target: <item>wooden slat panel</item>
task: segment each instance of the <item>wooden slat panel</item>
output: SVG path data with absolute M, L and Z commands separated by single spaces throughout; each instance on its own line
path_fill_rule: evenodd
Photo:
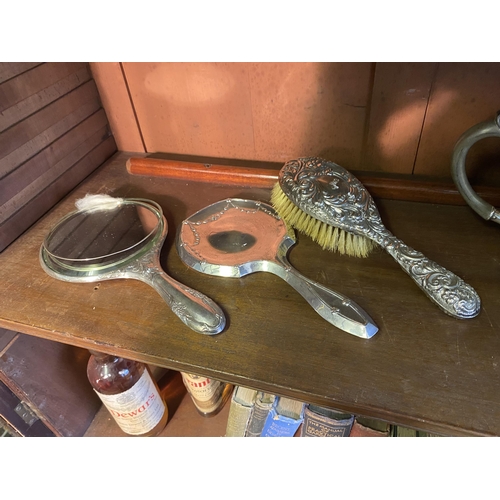
M 104 110 L 101 109 L 83 121 L 19 167 L 2 179 L 2 190 L 0 193 L 0 205 L 4 204 L 17 193 L 33 182 L 40 175 L 46 172 L 54 165 L 71 153 L 70 152 L 106 124 L 106 116 Z
M 21 62 L 18 63 L 14 62 L 8 63 L 4 62 L 0 62 L 0 84 L 22 73 L 42 64 L 44 63 L 36 62 L 37 63 Z
M 141 135 L 132 104 L 121 67 L 121 63 L 90 63 L 91 72 L 97 86 L 102 103 L 107 115 L 119 151 L 145 152 L 145 148 L 142 140 Z
M 430 99 L 416 161 L 414 173 L 450 177 L 452 152 L 455 144 L 461 134 L 474 125 L 482 121 L 492 119 L 500 108 L 500 63 L 440 63 Z M 474 169 L 481 168 L 484 161 L 494 159 L 490 167 L 498 171 L 498 160 L 500 156 L 500 140 L 485 140 L 472 147 L 466 162 Z M 481 182 L 480 178 L 471 176 L 471 181 Z
M 4 176 L 16 168 L 23 162 L 35 155 L 45 147 L 99 109 L 100 105 L 99 97 L 94 82 L 90 81 L 51 104 L 28 118 L 4 131 L 0 136 L 0 177 Z
M 362 170 L 368 170 L 412 174 L 433 78 L 436 71 L 437 63 L 377 63 L 376 67 L 371 104 L 367 143 L 363 158 Z
M 26 401 L 44 423 L 61 436 L 80 436 L 84 434 L 101 405 L 100 401 L 93 391 L 86 377 L 86 366 L 89 356 L 88 351 L 76 348 L 63 344 L 20 334 L 16 341 L 0 359 L 0 378 L 22 401 Z
M 111 136 L 103 142 L 70 169 L 68 170 L 53 183 L 0 226 L 0 252 L 24 231 L 66 195 L 73 188 L 107 159 L 116 151 L 116 145 L 113 137 Z
M 50 146 L 24 164 L 2 180 L 4 188 L 0 194 L 0 223 L 5 221 L 32 199 L 40 193 L 60 176 L 110 135 L 109 129 L 104 111 L 100 110 L 66 134 Z M 16 193 L 12 195 L 8 193 Z
M 46 63 L 0 85 L 0 132 L 39 110 L 92 78 L 87 63 Z

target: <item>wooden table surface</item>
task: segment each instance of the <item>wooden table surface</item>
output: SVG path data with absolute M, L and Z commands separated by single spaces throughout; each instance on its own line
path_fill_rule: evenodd
M 500 227 L 481 219 L 467 206 L 437 205 L 403 201 L 376 200 L 385 225 L 403 241 L 464 279 L 477 290 L 482 300 L 482 312 L 475 319 L 457 320 L 442 313 L 382 249 L 363 260 L 323 251 L 307 237 L 299 235 L 297 244 L 290 250 L 289 260 L 301 273 L 353 299 L 371 315 L 380 330 L 370 341 L 346 333 L 325 322 L 284 280 L 263 271 L 239 279 L 207 276 L 188 268 L 178 257 L 174 244 L 175 232 L 184 218 L 209 204 L 231 196 L 269 202 L 269 189 L 132 175 L 124 167 L 129 155 L 119 152 L 0 255 L 0 327 L 86 348 L 96 349 L 179 371 L 192 372 L 321 405 L 445 435 L 500 435 Z M 114 196 L 150 198 L 162 205 L 170 230 L 162 251 L 161 263 L 169 275 L 211 297 L 226 313 L 228 326 L 220 335 L 208 336 L 197 334 L 181 323 L 153 289 L 141 282 L 130 280 L 103 281 L 99 283 L 66 283 L 50 277 L 40 268 L 38 253 L 45 234 L 63 216 L 74 209 L 74 201 L 88 193 L 106 193 Z

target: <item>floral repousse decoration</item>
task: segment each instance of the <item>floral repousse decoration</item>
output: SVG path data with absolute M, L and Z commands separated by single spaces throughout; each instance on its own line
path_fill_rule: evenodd
M 317 158 L 302 158 L 287 163 L 281 172 L 280 183 L 283 190 L 293 203 L 310 215 L 328 224 L 358 235 L 367 236 L 367 230 L 371 233 L 370 238 L 378 242 L 377 233 L 385 234 L 386 230 L 382 224 L 377 208 L 371 197 L 360 181 L 346 170 L 335 163 Z
M 311 157 L 288 161 L 280 171 L 280 187 L 293 204 L 309 215 L 327 224 L 357 235 L 367 237 L 380 245 L 392 256 L 426 294 L 434 302 L 447 314 L 460 318 L 470 318 L 476 316 L 480 309 L 480 299 L 474 289 L 457 276 L 410 247 L 397 238 L 384 226 L 375 203 L 367 190 L 358 179 L 342 167 L 332 162 L 318 158 Z

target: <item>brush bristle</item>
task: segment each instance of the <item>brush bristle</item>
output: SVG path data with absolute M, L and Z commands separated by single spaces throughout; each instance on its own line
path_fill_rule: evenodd
M 320 221 L 307 214 L 289 200 L 277 182 L 272 190 L 271 199 L 272 204 L 282 219 L 290 226 L 307 235 L 324 249 L 331 251 L 338 251 L 339 253 L 357 257 L 367 257 L 372 249 L 376 247 L 376 243 L 365 237 L 352 234 L 343 230 Z

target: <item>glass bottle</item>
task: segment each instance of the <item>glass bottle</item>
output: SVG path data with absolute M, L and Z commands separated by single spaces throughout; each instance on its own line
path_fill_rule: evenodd
M 232 393 L 233 387 L 232 385 L 224 382 L 193 374 L 181 372 L 183 382 L 198 412 L 205 417 L 209 417 L 217 415 L 222 409 Z
M 166 425 L 168 418 L 168 409 L 165 402 L 161 396 L 157 385 L 145 364 L 127 359 L 90 350 L 91 355 L 87 367 L 87 376 L 93 388 L 119 426 L 125 433 L 136 436 L 154 436 L 160 433 Z

